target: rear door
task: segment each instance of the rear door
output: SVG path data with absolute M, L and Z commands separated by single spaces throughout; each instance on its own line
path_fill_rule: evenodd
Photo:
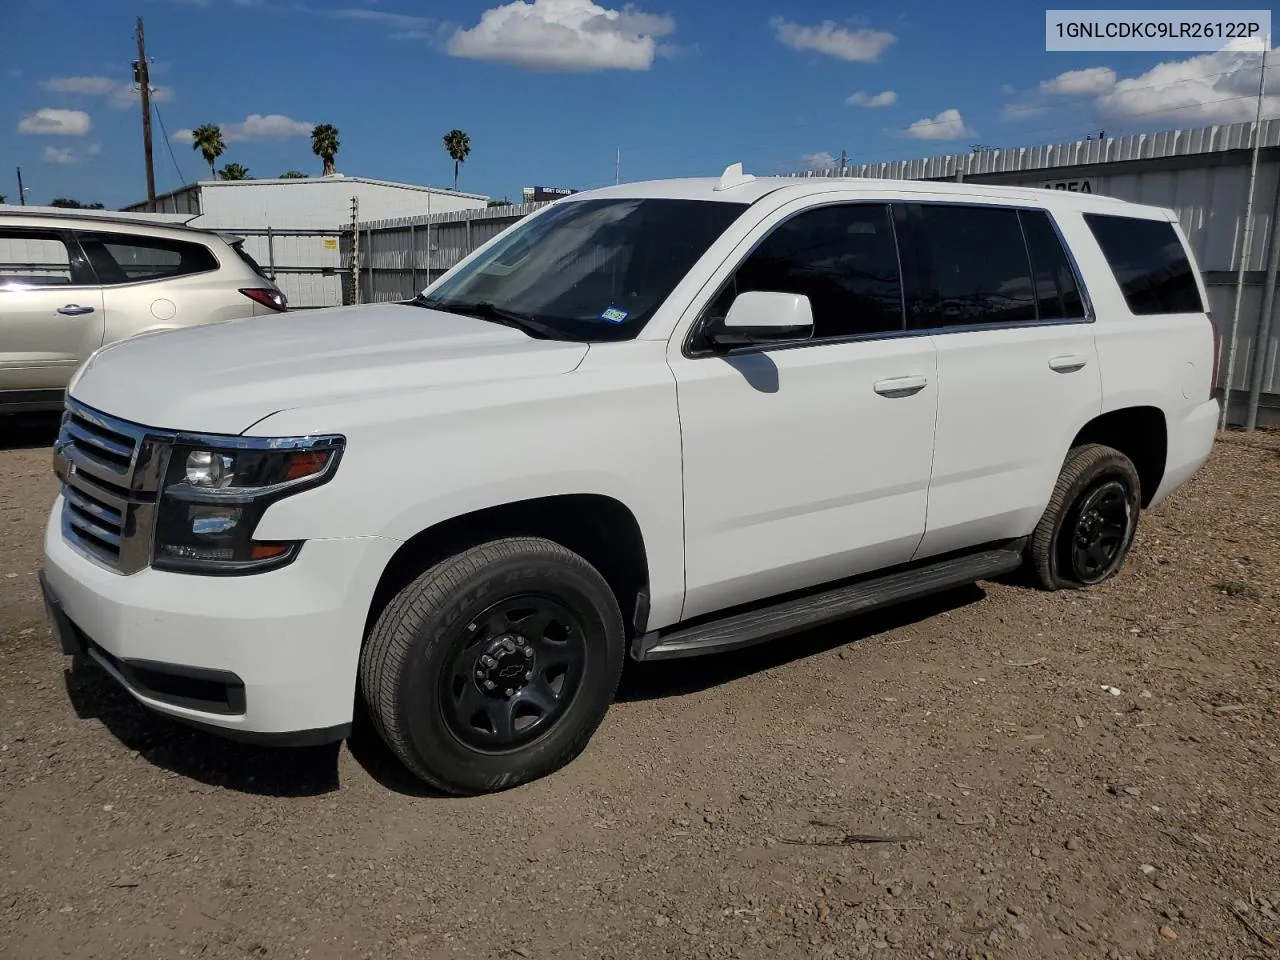
M 106 230 L 78 234 L 78 241 L 102 282 L 106 317 L 105 340 L 111 342 L 152 330 L 195 325 L 253 315 L 252 302 L 226 281 L 217 258 L 207 245 L 193 241 Z M 237 258 L 232 276 L 245 276 Z
M 1045 210 L 981 204 L 924 202 L 901 204 L 894 209 L 905 271 L 908 275 L 907 326 L 933 335 L 938 357 L 938 414 L 925 534 L 916 555 L 921 558 L 1030 533 L 1044 511 L 1069 447 L 1080 428 L 1101 410 L 1101 383 L 1092 320 L 1078 277 L 1052 219 Z
M 80 250 L 64 231 L 6 227 L 0 229 L 0 391 L 11 393 L 62 391 L 77 368 L 102 342 L 104 317 L 101 291 Z

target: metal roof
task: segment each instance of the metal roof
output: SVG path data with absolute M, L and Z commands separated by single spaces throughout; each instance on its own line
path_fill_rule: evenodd
M 478 200 L 489 200 L 488 196 L 457 191 L 449 188 L 390 181 L 360 176 L 347 176 L 339 174 L 327 177 L 322 176 L 295 178 L 253 178 L 245 180 L 202 180 L 191 182 L 166 193 L 157 196 L 157 201 L 199 188 L 228 188 L 269 185 L 283 185 L 349 183 L 362 183 L 418 192 L 426 192 Z
M 90 219 L 104 222 L 134 225 L 141 223 L 153 224 L 170 227 L 180 226 L 195 218 L 196 214 L 151 213 L 114 211 L 110 210 L 10 204 L 0 204 L 0 216 L 86 220 Z
M 1252 149 L 1254 142 L 1252 121 L 1231 124 L 1179 129 L 1098 139 L 1084 139 L 1044 145 L 986 149 L 924 158 L 848 165 L 841 172 L 838 168 L 790 174 L 798 178 L 844 176 L 884 179 L 955 179 L 957 175 L 965 177 L 1189 156 Z M 1280 146 L 1280 120 L 1271 119 L 1261 123 L 1263 148 Z

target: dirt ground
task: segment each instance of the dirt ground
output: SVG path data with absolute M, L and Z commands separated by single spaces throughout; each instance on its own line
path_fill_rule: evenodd
M 1280 434 L 1226 435 L 1199 478 L 1144 520 L 1128 567 L 1110 586 L 1050 596 L 1013 585 L 983 584 L 934 601 L 713 660 L 631 668 L 618 702 L 583 756 L 560 774 L 500 795 L 460 801 L 429 797 L 403 776 L 365 728 L 343 747 L 288 752 L 237 746 L 149 714 L 92 667 L 71 671 L 45 628 L 36 580 L 44 515 L 54 496 L 45 424 L 11 433 L 0 452 L 0 957 L 8 958 L 578 958 L 721 957 L 1278 958 L 1280 947 Z

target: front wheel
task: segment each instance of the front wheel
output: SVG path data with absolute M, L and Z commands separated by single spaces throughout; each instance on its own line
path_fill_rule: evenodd
M 1139 476 L 1132 462 L 1118 450 L 1099 444 L 1087 444 L 1071 450 L 1062 469 L 1049 504 L 1029 543 L 1029 557 L 1038 585 L 1049 590 L 1080 588 L 1099 584 L 1111 578 L 1119 570 L 1131 546 L 1141 509 L 1141 488 Z
M 386 743 L 408 769 L 437 789 L 456 794 L 492 793 L 547 774 L 576 758 L 598 726 L 614 697 L 624 661 L 624 627 L 616 600 L 602 576 L 580 556 L 551 541 L 534 538 L 511 538 L 482 544 L 435 565 L 398 593 L 376 621 L 361 656 L 360 680 L 375 726 Z

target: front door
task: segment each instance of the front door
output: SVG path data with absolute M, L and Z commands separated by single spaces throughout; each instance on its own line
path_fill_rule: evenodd
M 0 232 L 0 393 L 42 395 L 63 390 L 79 365 L 102 343 L 104 324 L 102 293 L 77 247 L 59 231 L 4 227 Z
M 702 332 L 715 327 L 738 292 L 757 290 L 807 294 L 814 313 L 814 336 L 805 342 L 713 352 L 697 330 L 686 346 L 673 340 L 670 359 L 676 380 L 684 461 L 686 564 L 684 619 L 909 560 L 924 532 L 938 386 L 933 337 L 904 335 L 900 277 L 887 204 L 842 202 L 806 209 L 781 209 L 761 230 L 763 238 L 732 273 L 700 320 Z

